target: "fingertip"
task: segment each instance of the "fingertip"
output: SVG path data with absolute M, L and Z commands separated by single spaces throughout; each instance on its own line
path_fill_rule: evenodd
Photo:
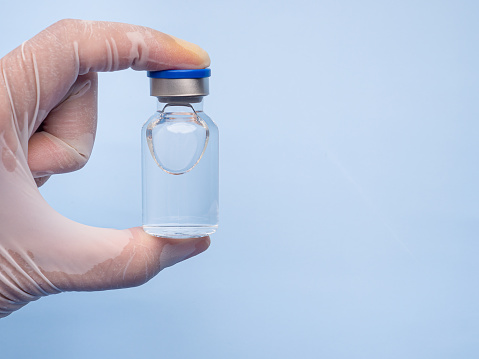
M 205 251 L 210 247 L 211 241 L 209 236 L 204 236 L 206 237 L 200 237 L 184 239 L 174 239 L 168 238 L 168 244 L 173 245 L 180 245 L 185 244 L 185 242 L 190 244 L 192 248 L 194 245 L 194 250 L 187 256 L 183 259 L 185 260 L 195 256 Z
M 183 49 L 192 54 L 191 60 L 192 64 L 200 68 L 205 68 L 210 66 L 211 61 L 208 53 L 204 49 L 199 46 L 195 44 L 171 35 L 168 35 L 175 41 L 177 45 L 181 46 Z
M 137 238 L 155 252 L 160 251 L 159 260 L 161 269 L 171 266 L 177 263 L 193 257 L 205 251 L 209 248 L 211 241 L 209 236 L 189 238 L 177 238 L 159 237 L 148 234 L 140 227 L 129 228 L 133 236 Z
M 161 269 L 163 269 L 193 257 L 205 251 L 210 245 L 210 237 L 205 237 L 182 239 L 176 239 L 157 237 L 159 239 L 163 240 L 165 244 L 164 245 L 160 257 L 160 263 Z
M 207 250 L 209 247 L 211 243 L 211 240 L 209 236 L 205 236 L 207 237 L 202 237 L 198 239 L 198 241 L 196 245 L 196 250 L 192 256 L 198 255 L 199 254 Z

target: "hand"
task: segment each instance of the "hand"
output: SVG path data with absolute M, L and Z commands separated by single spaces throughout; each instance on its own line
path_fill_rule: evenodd
M 5 316 L 34 300 L 46 295 L 67 291 L 89 291 L 122 288 L 143 284 L 164 268 L 204 251 L 209 245 L 209 237 L 178 241 L 149 236 L 140 228 L 120 230 L 89 227 L 69 220 L 52 209 L 43 198 L 37 188 L 53 174 L 64 173 L 77 170 L 84 166 L 90 155 L 95 137 L 97 114 L 97 72 L 122 70 L 130 67 L 136 70 L 157 70 L 181 68 L 203 68 L 209 65 L 209 56 L 198 46 L 148 28 L 118 23 L 64 20 L 51 26 L 17 48 L 0 60 L 0 317 Z

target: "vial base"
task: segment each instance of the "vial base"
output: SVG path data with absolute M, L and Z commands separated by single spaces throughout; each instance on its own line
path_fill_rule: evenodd
M 189 238 L 202 237 L 212 234 L 217 230 L 218 225 L 210 226 L 170 226 L 148 225 L 143 225 L 143 230 L 147 233 L 154 236 L 159 237 L 163 237 L 181 239 Z

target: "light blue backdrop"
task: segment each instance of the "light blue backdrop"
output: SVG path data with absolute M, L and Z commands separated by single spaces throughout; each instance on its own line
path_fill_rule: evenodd
M 204 109 L 217 123 L 221 132 L 221 226 L 208 252 L 168 269 L 141 288 L 99 293 L 68 293 L 43 299 L 0 321 L 0 358 L 471 358 L 479 356 L 479 164 L 479 70 L 479 4 L 473 1 L 171 1 L 60 2 L 15 1 L 1 7 L 1 56 L 55 21 L 67 17 L 125 22 L 149 26 L 196 43 L 208 50 L 212 59 L 211 92 Z M 123 228 L 140 224 L 140 127 L 155 110 L 155 100 L 149 97 L 146 74 L 130 71 L 100 75 L 98 136 L 90 163 L 81 171 L 51 179 L 41 191 L 54 208 L 69 217 L 87 224 Z

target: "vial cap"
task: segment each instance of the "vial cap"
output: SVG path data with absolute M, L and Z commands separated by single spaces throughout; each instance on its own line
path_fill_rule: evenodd
M 188 79 L 205 78 L 211 76 L 211 71 L 208 67 L 204 69 L 171 70 L 155 71 L 148 71 L 147 76 L 151 78 L 177 79 Z
M 209 95 L 209 78 L 211 75 L 211 70 L 207 68 L 205 69 L 173 70 L 155 71 L 150 71 L 146 74 L 150 79 L 150 95 L 156 97 L 163 102 L 179 101 L 194 102 L 200 102 L 202 97 Z

